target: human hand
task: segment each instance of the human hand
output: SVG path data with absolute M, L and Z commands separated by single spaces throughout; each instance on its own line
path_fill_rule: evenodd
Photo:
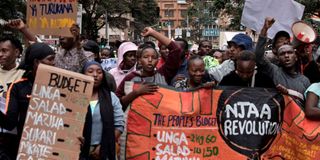
M 93 151 L 90 152 L 90 158 L 93 160 L 100 160 L 100 145 L 99 145 L 95 147 Z
M 145 28 L 144 29 L 141 34 L 141 35 L 145 37 L 148 36 L 152 36 L 152 35 L 154 31 L 155 30 L 150 27 L 147 27 Z
M 282 85 L 280 84 L 279 83 L 276 87 L 278 91 L 279 91 L 283 94 L 288 94 L 288 89 Z
M 85 142 L 85 138 L 83 137 L 77 137 L 77 139 L 78 139 L 80 143 L 80 147 L 82 148 L 83 147 Z
M 264 26 L 262 26 L 266 29 L 268 29 L 274 24 L 275 20 L 275 19 L 271 17 L 266 17 L 265 19 Z
M 7 26 L 9 26 L 11 28 L 19 30 L 25 29 L 26 27 L 25 23 L 20 19 L 11 19 L 13 20 L 9 20 Z
M 216 86 L 216 85 L 215 81 L 211 81 L 213 82 L 208 82 L 202 85 L 203 88 L 212 88 Z
M 175 81 L 180 81 L 185 79 L 186 77 L 186 76 L 182 74 L 178 74 L 175 78 Z
M 159 87 L 155 84 L 149 83 L 143 83 L 143 85 L 142 83 L 136 91 L 138 95 L 150 94 L 154 94 L 152 93 L 157 92 L 158 88 Z

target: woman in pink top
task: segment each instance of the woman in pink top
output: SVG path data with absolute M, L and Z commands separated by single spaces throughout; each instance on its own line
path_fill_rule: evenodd
M 130 42 L 125 42 L 121 44 L 118 50 L 118 54 L 117 67 L 110 70 L 109 73 L 113 75 L 115 79 L 117 87 L 119 86 L 124 77 L 133 71 L 135 71 L 136 57 L 136 52 L 138 48 L 134 43 Z

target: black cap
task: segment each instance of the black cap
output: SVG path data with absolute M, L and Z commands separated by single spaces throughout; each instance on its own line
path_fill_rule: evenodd
M 89 51 L 94 53 L 97 54 L 99 53 L 99 46 L 96 42 L 92 40 L 88 40 L 83 46 L 83 47 L 85 51 Z
M 284 31 L 279 31 L 279 33 L 278 31 L 272 41 L 272 46 L 274 49 L 275 45 L 275 44 L 278 38 L 279 39 L 281 37 L 285 37 L 289 39 L 290 39 L 290 34 L 288 32 Z

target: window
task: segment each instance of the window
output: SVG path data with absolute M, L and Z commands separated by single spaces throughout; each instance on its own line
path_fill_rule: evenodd
M 164 4 L 164 7 L 165 9 L 170 8 L 174 8 L 174 4 Z
M 174 10 L 165 10 L 164 15 L 166 17 L 174 17 Z
M 172 28 L 174 25 L 174 21 L 170 20 L 171 21 L 167 21 L 166 25 L 167 23 L 167 27 L 169 24 Z
M 185 20 L 181 20 L 183 21 L 180 21 L 180 26 L 183 27 L 187 27 L 187 24 Z
M 180 11 L 180 15 L 182 18 L 186 18 L 187 16 L 187 10 L 182 10 Z

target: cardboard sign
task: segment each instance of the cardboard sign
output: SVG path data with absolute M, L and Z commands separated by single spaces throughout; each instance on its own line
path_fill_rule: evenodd
M 63 36 L 67 36 L 71 37 L 70 27 L 74 24 L 76 24 L 77 16 L 77 0 L 27 0 L 27 23 L 30 31 L 36 34 L 49 35 Z
M 319 138 L 316 136 L 320 130 L 317 126 L 320 126 L 320 122 L 310 122 L 305 120 L 302 111 L 292 99 L 284 97 L 275 90 L 259 88 L 230 88 L 223 90 L 217 90 L 203 89 L 191 92 L 179 92 L 161 87 L 158 92 L 153 95 L 147 95 L 141 96 L 134 101 L 128 113 L 126 132 L 121 139 L 124 139 L 123 148 L 121 155 L 123 159 L 134 160 L 167 160 L 176 159 L 201 160 L 228 159 L 232 160 L 263 159 L 297 159 L 306 160 L 302 157 L 308 157 L 313 160 L 320 156 Z M 309 138 L 304 138 L 307 134 Z
M 82 137 L 82 132 L 89 103 L 92 94 L 93 86 L 93 79 L 94 78 L 77 73 L 41 64 L 40 64 L 37 71 L 37 75 L 34 84 L 22 135 L 19 147 L 17 159 L 70 159 L 78 159 L 80 151 L 80 142 L 77 137 Z

